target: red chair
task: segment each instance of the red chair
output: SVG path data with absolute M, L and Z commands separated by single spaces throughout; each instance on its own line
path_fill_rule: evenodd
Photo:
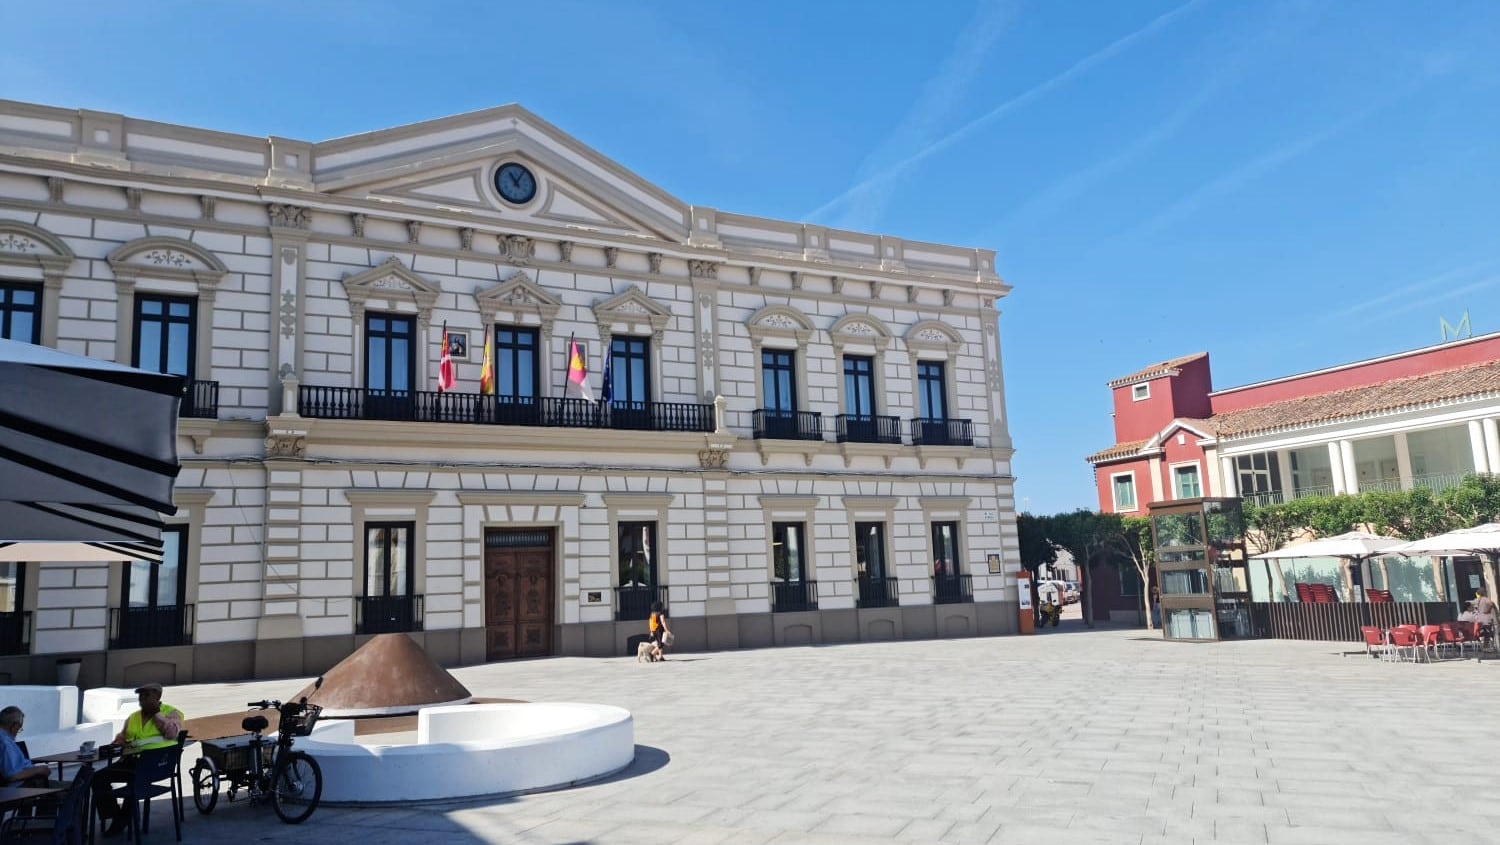
M 1401 660 L 1401 651 L 1405 649 L 1410 651 L 1412 661 L 1415 662 L 1417 658 L 1417 650 L 1420 646 L 1419 636 L 1415 626 L 1397 626 L 1388 632 L 1390 646 L 1396 658 Z
M 1384 660 L 1392 657 L 1391 647 L 1384 631 L 1374 626 L 1362 626 L 1361 631 L 1367 654 L 1373 657 L 1378 657 Z
M 1418 627 L 1420 643 L 1429 660 L 1439 657 L 1439 649 L 1443 643 L 1443 639 L 1441 627 L 1435 623 Z
M 1463 655 L 1463 649 L 1466 644 L 1466 640 L 1456 624 L 1451 622 L 1439 623 L 1443 645 L 1454 646 L 1458 651 L 1461 658 Z

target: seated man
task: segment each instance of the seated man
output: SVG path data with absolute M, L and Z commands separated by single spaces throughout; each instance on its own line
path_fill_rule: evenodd
M 163 686 L 158 683 L 146 683 L 136 689 L 140 709 L 129 716 L 124 727 L 112 742 L 122 748 L 124 757 L 96 773 L 91 782 L 94 803 L 99 812 L 100 821 L 108 823 L 102 834 L 107 837 L 118 835 L 129 823 L 128 814 L 122 811 L 113 793 L 114 786 L 131 782 L 139 753 L 146 750 L 172 746 L 183 727 L 181 710 L 162 703 Z
M 47 786 L 50 767 L 35 764 L 21 751 L 16 738 L 24 725 L 25 714 L 18 706 L 6 706 L 0 713 L 0 785 Z

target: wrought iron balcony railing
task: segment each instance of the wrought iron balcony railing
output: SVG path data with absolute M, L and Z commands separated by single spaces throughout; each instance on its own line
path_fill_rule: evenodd
M 399 421 L 682 432 L 713 432 L 715 423 L 713 405 L 659 402 L 628 402 L 594 403 L 583 399 L 542 397 L 514 397 L 467 393 L 420 391 L 377 391 L 354 388 L 311 386 L 299 387 L 298 414 L 309 418 Z
M 844 442 L 902 444 L 900 418 L 895 416 L 867 415 L 854 415 L 846 414 L 837 416 L 837 442 Z
M 934 594 L 934 602 L 938 604 L 961 603 L 973 603 L 972 576 L 965 574 L 960 575 L 949 575 L 933 577 Z
M 218 414 L 219 398 L 219 385 L 218 381 L 196 380 L 185 381 L 184 394 L 180 404 L 179 417 L 191 418 L 216 419 Z
M 772 606 L 772 612 L 792 612 L 818 610 L 816 581 L 770 581 Z
M 912 418 L 911 424 L 912 445 L 943 446 L 973 446 L 972 421 L 965 419 Z
M 620 621 L 645 620 L 649 618 L 653 603 L 660 601 L 665 608 L 667 597 L 667 590 L 666 586 L 648 585 L 630 585 L 616 588 L 615 620 Z
M 111 608 L 109 614 L 109 636 L 111 648 L 137 648 L 185 645 L 191 643 L 194 620 L 194 604 L 180 605 L 161 605 L 153 607 L 137 607 Z
M 860 608 L 876 608 L 895 607 L 899 605 L 899 598 L 898 581 L 895 577 L 881 578 L 862 577 L 857 580 L 858 586 Z
M 424 612 L 424 595 L 373 596 L 361 597 L 356 606 L 356 634 L 403 633 L 423 630 Z
M 821 414 L 817 412 L 793 411 L 770 409 L 759 409 L 753 412 L 753 438 L 758 439 L 803 440 L 816 441 L 823 440 Z

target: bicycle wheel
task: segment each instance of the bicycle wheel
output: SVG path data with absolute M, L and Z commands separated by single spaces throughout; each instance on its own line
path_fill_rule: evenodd
M 277 763 L 272 776 L 271 787 L 271 799 L 274 810 L 284 823 L 297 824 L 307 819 L 317 808 L 321 795 L 322 783 L 321 770 L 315 759 L 300 751 L 293 751 L 285 754 Z
M 218 800 L 219 782 L 219 774 L 216 766 L 211 759 L 203 756 L 191 770 L 191 780 L 193 788 L 193 801 L 200 814 L 206 815 L 212 813 Z

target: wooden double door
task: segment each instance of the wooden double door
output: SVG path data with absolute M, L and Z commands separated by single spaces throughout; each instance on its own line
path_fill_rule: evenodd
M 486 532 L 484 556 L 484 586 L 486 646 L 489 661 L 551 655 L 555 604 L 553 534 L 549 531 L 512 531 L 493 529 Z

